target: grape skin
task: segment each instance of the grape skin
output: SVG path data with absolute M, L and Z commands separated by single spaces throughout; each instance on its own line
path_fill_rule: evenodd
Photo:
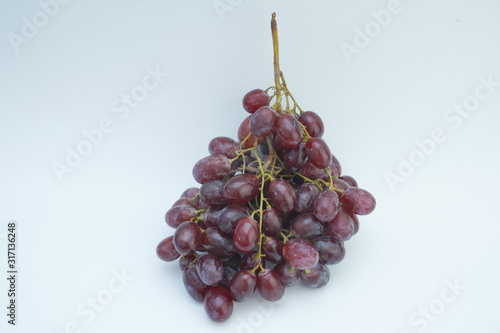
M 319 254 L 316 248 L 309 242 L 305 240 L 298 238 L 294 238 L 284 244 L 283 249 L 283 256 L 286 261 L 296 268 L 301 270 L 305 269 L 309 269 L 315 266 L 319 261 Z
M 227 320 L 231 315 L 233 311 L 233 302 L 229 293 L 226 289 L 220 286 L 213 286 L 208 289 L 205 295 L 204 300 L 204 307 L 207 314 L 209 318 L 216 322 L 223 322 Z

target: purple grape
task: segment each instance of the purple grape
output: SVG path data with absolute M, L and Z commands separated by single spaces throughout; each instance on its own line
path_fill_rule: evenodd
M 247 112 L 252 113 L 256 112 L 260 107 L 265 106 L 269 104 L 270 98 L 262 89 L 255 89 L 248 92 L 243 98 L 243 102 L 242 100 L 243 107 Z
M 274 126 L 278 117 L 278 113 L 270 107 L 266 106 L 262 106 L 251 116 L 249 126 L 250 130 L 254 136 L 259 137 L 265 137 L 269 135 L 273 132 Z
M 251 174 L 246 173 L 237 175 L 231 178 L 224 184 L 223 189 L 223 195 L 225 200 L 230 203 L 235 204 L 242 204 L 247 202 L 255 197 L 259 191 L 260 187 L 259 180 L 255 176 Z
M 212 286 L 218 284 L 222 280 L 224 272 L 222 261 L 217 257 L 210 254 L 206 254 L 199 257 L 195 264 L 197 272 L 201 280 L 204 284 Z
M 360 215 L 366 215 L 371 213 L 375 209 L 376 203 L 375 198 L 367 191 L 363 189 L 355 187 L 351 187 L 344 192 L 341 196 L 340 199 L 342 202 L 344 208 L 350 211 L 355 214 Z
M 347 212 L 342 208 L 340 208 L 338 213 L 336 217 L 331 221 L 324 224 L 325 229 L 325 233 L 332 236 L 337 238 L 342 241 L 347 241 L 353 236 L 354 232 L 354 222 L 353 215 Z
M 305 213 L 313 211 L 313 205 L 314 201 L 320 192 L 320 189 L 315 184 L 306 182 L 298 186 L 295 191 L 297 199 L 297 203 L 295 209 L 298 213 Z
M 262 251 L 265 255 L 265 259 L 273 263 L 277 263 L 281 261 L 282 259 L 282 254 L 283 244 L 280 240 L 275 237 L 264 237 L 262 244 Z
M 325 189 L 318 195 L 313 204 L 313 211 L 316 218 L 321 222 L 328 222 L 334 219 L 338 213 L 340 204 L 338 195 L 334 191 L 329 189 Z
M 165 215 L 165 220 L 168 225 L 173 228 L 177 228 L 183 222 L 191 220 L 195 215 L 196 208 L 190 205 L 178 205 L 180 206 L 175 206 L 168 210 Z
M 234 245 L 239 251 L 244 253 L 252 251 L 258 244 L 260 239 L 259 226 L 257 222 L 253 219 L 249 217 L 244 217 L 238 221 L 237 225 L 234 232 L 233 239 Z
M 295 268 L 287 262 L 283 261 L 275 266 L 273 269 L 277 274 L 281 277 L 285 287 L 290 287 L 294 285 L 298 282 L 300 278 L 299 274 L 300 270 Z
M 256 288 L 257 284 L 257 279 L 256 275 L 245 269 L 240 271 L 236 273 L 231 281 L 228 289 L 231 296 L 234 301 L 239 302 L 243 302 L 249 299 L 253 294 Z
M 220 180 L 212 180 L 214 181 L 209 181 L 203 184 L 200 189 L 200 198 L 203 203 L 210 207 L 215 208 L 219 208 L 223 207 L 227 205 L 227 201 L 224 197 L 223 189 L 224 183 Z
M 238 138 L 242 147 L 245 148 L 250 148 L 254 146 L 254 144 L 258 144 L 262 142 L 264 138 L 262 137 L 255 137 L 251 132 L 249 126 L 249 124 L 251 116 L 248 116 L 248 117 L 244 119 L 240 126 L 238 130 Z
M 249 269 L 247 270 L 252 270 L 258 265 L 260 260 L 259 261 L 258 253 L 257 251 L 253 251 L 245 254 L 242 258 L 240 264 L 240 270 Z M 261 264 L 265 269 L 265 260 L 261 260 Z M 260 271 L 260 268 L 256 270 L 256 273 Z
M 327 168 L 330 164 L 332 157 L 332 155 L 328 146 L 325 141 L 321 138 L 317 137 L 313 137 L 307 141 L 305 147 L 305 151 L 309 161 L 318 168 L 322 169 Z
M 184 255 L 182 255 L 179 259 L 179 267 L 182 272 L 197 258 L 194 254 Z
M 310 269 L 306 270 L 300 272 L 300 279 L 304 285 L 310 288 L 318 288 L 322 287 L 328 283 L 330 278 L 330 273 L 328 267 L 323 264 L 319 263 L 318 265 Z
M 272 206 L 281 212 L 286 213 L 293 211 L 295 207 L 296 203 L 296 198 L 295 193 L 293 189 L 290 184 L 283 179 L 277 178 L 272 181 L 269 186 L 269 199 L 271 200 Z
M 269 301 L 277 301 L 283 297 L 285 291 L 285 287 L 281 278 L 275 271 L 269 269 L 263 270 L 265 271 L 260 271 L 257 275 L 257 289 L 263 298 Z
M 275 136 L 279 146 L 287 148 L 292 148 L 296 147 L 301 143 L 303 135 L 301 126 L 298 121 L 293 115 L 289 114 L 281 114 L 278 118 L 275 125 L 276 136 Z
M 264 234 L 268 236 L 277 236 L 281 231 L 283 227 L 282 217 L 279 211 L 273 208 L 268 208 L 263 211 L 262 218 L 262 229 Z
M 283 256 L 286 261 L 294 267 L 298 269 L 309 269 L 313 267 L 318 263 L 319 259 L 319 254 L 316 248 L 309 242 L 305 240 L 299 238 L 295 238 L 285 243 L 283 247 Z
M 282 158 L 284 166 L 287 171 L 291 173 L 295 173 L 303 167 L 307 160 L 307 156 L 305 150 L 305 143 L 300 143 L 299 145 L 293 148 L 289 148 L 284 150 L 283 154 L 283 158 Z
M 216 137 L 211 140 L 209 144 L 208 148 L 210 155 L 214 155 L 221 154 L 225 156 L 230 159 L 235 157 L 237 152 L 239 149 L 239 144 L 232 139 L 228 137 L 220 136 L 221 137 Z
M 199 302 L 203 301 L 205 295 L 207 291 L 210 287 L 202 282 L 198 275 L 196 271 L 196 268 L 193 264 L 192 266 L 187 266 L 183 272 L 183 283 L 187 291 L 192 298 Z
M 236 251 L 233 242 L 233 237 L 229 234 L 222 232 L 219 228 L 215 227 L 209 227 L 202 233 L 202 243 L 207 252 L 222 259 L 230 258 Z
M 223 322 L 227 320 L 231 315 L 233 310 L 233 302 L 229 293 L 226 289 L 220 286 L 213 286 L 208 289 L 205 295 L 204 300 L 204 305 L 205 311 L 210 319 L 216 322 Z
M 324 125 L 322 120 L 319 115 L 311 111 L 304 111 L 306 112 L 302 113 L 298 119 L 306 128 L 307 131 L 310 137 L 320 137 L 323 135 L 324 131 Z
M 318 251 L 319 255 L 319 262 L 327 265 L 331 265 L 336 264 L 343 260 L 345 253 L 345 248 L 342 241 L 339 240 L 334 237 L 327 235 L 322 235 L 324 236 L 319 236 L 312 239 L 311 242 Z
M 173 236 L 169 236 L 161 241 L 157 246 L 156 251 L 157 255 L 161 260 L 169 262 L 173 261 L 180 257 L 181 255 L 177 252 L 173 243 Z
M 209 181 L 216 180 L 221 180 L 228 174 L 231 169 L 231 167 L 226 156 L 220 154 L 216 154 L 205 157 L 198 161 L 193 168 L 193 177 L 198 183 L 203 184 Z
M 250 215 L 250 213 L 247 207 L 240 205 L 229 205 L 222 209 L 217 222 L 218 227 L 224 232 L 233 235 L 236 225 L 241 218 L 246 217 Z
M 299 215 L 293 219 L 290 225 L 290 231 L 297 237 L 304 239 L 310 239 L 319 235 L 323 232 L 323 225 L 315 218 L 314 214 L 310 213 L 305 213 Z
M 338 177 L 346 183 L 351 187 L 358 187 L 358 184 L 356 180 L 352 177 L 348 175 L 344 175 L 340 177 Z
M 182 255 L 187 255 L 192 253 L 202 246 L 201 238 L 202 238 L 201 232 L 199 227 L 195 223 L 190 221 L 186 221 L 179 225 L 174 234 L 173 239 L 174 246 L 178 253 Z

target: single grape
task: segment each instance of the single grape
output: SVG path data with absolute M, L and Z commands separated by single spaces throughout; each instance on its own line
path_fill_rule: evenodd
M 358 187 L 358 184 L 356 180 L 352 177 L 348 175 L 344 175 L 340 177 L 339 178 L 345 182 L 351 187 Z
M 347 241 L 353 236 L 354 232 L 354 225 L 353 214 L 346 212 L 342 207 L 338 213 L 336 217 L 331 221 L 324 224 L 325 229 L 325 233 L 332 236 L 337 238 L 342 241 Z
M 323 232 L 323 225 L 318 221 L 313 213 L 305 213 L 299 215 L 293 219 L 290 225 L 290 231 L 297 237 L 304 239 L 310 239 L 319 235 Z
M 204 305 L 205 311 L 210 319 L 216 322 L 223 322 L 227 320 L 231 315 L 233 310 L 233 302 L 229 293 L 226 289 L 220 286 L 213 286 L 208 289 L 204 298 Z
M 177 252 L 173 243 L 173 236 L 169 236 L 161 241 L 157 246 L 156 251 L 157 255 L 161 260 L 169 262 L 173 261 L 180 257 L 180 254 Z
M 253 219 L 249 217 L 244 217 L 238 221 L 237 225 L 234 232 L 233 239 L 234 245 L 238 251 L 245 253 L 252 251 L 256 247 L 259 242 L 260 233 L 259 232 L 259 226 L 257 222 Z
M 212 139 L 209 143 L 208 148 L 210 155 L 214 155 L 221 154 L 225 156 L 230 159 L 236 157 L 236 154 L 239 149 L 239 144 L 235 141 L 228 137 L 220 136 Z
M 259 144 L 260 143 L 265 139 L 262 137 L 255 137 L 251 132 L 249 126 L 249 124 L 251 116 L 247 116 L 243 121 L 240 126 L 238 130 L 238 140 L 240 141 L 240 145 L 244 148 L 249 148 L 253 147 L 255 143 Z
M 295 209 L 297 212 L 302 213 L 312 212 L 313 208 L 313 204 L 320 191 L 319 187 L 313 183 L 305 182 L 298 186 L 295 191 L 297 199 L 297 203 Z
M 338 213 L 340 205 L 339 197 L 338 197 L 337 193 L 330 189 L 325 189 L 318 195 L 313 204 L 313 211 L 316 218 L 321 222 L 328 222 L 334 219 Z
M 209 181 L 216 180 L 221 180 L 228 174 L 231 169 L 229 162 L 227 157 L 221 154 L 214 155 L 210 155 L 199 160 L 195 165 L 192 172 L 194 178 L 198 183 L 203 184 Z
M 230 283 L 228 290 L 233 300 L 237 302 L 243 302 L 249 299 L 253 294 L 256 288 L 257 283 L 257 279 L 256 275 L 249 270 L 244 269 L 236 273 Z
M 220 180 L 213 180 L 205 183 L 201 186 L 200 191 L 200 198 L 203 203 L 210 207 L 215 208 L 219 208 L 223 207 L 227 205 L 227 201 L 224 197 L 223 186 L 224 186 L 224 182 Z
M 281 277 L 285 287 L 290 287 L 296 284 L 299 280 L 300 276 L 299 277 L 300 270 L 295 268 L 287 262 L 283 261 L 275 266 L 273 269 L 277 274 Z
M 269 301 L 277 301 L 283 297 L 285 291 L 285 287 L 281 278 L 274 270 L 269 269 L 265 269 L 257 274 L 257 289 L 263 298 Z
M 199 302 L 203 301 L 205 295 L 207 291 L 210 287 L 202 282 L 196 271 L 196 267 L 194 265 L 190 266 L 187 266 L 183 272 L 183 283 L 187 291 L 192 298 Z
M 300 269 L 309 269 L 313 267 L 318 263 L 319 259 L 319 254 L 316 248 L 309 242 L 305 240 L 298 238 L 294 238 L 285 243 L 283 247 L 283 256 L 286 261 L 294 267 Z
M 299 145 L 293 148 L 288 148 L 283 151 L 283 164 L 286 170 L 291 173 L 295 173 L 303 167 L 307 160 L 307 156 L 305 150 L 305 143 L 300 143 Z
M 165 215 L 165 220 L 168 225 L 173 228 L 177 228 L 183 222 L 191 220 L 195 215 L 196 208 L 190 205 L 178 205 L 180 206 L 175 206 L 168 210 Z
M 224 272 L 222 261 L 217 257 L 210 254 L 206 254 L 199 257 L 195 264 L 197 272 L 202 282 L 210 286 L 217 285 L 222 279 Z
M 328 146 L 325 141 L 321 138 L 317 137 L 314 137 L 309 139 L 305 145 L 305 151 L 309 161 L 318 168 L 322 169 L 327 168 L 330 164 L 332 157 L 332 155 Z
M 319 263 L 318 265 L 310 269 L 304 270 L 300 272 L 300 278 L 302 282 L 306 287 L 313 288 L 318 288 L 322 287 L 328 283 L 330 278 L 330 272 L 327 266 L 323 264 Z
M 331 265 L 336 264 L 343 260 L 345 253 L 345 248 L 343 242 L 339 240 L 334 237 L 327 235 L 324 235 L 313 238 L 311 242 L 318 251 L 319 255 L 319 262 L 327 265 Z
M 289 183 L 282 179 L 276 178 L 270 183 L 268 191 L 269 191 L 269 199 L 271 200 L 272 206 L 281 212 L 286 213 L 293 211 L 295 207 L 296 203 L 296 198 L 295 193 L 293 189 Z
M 240 264 L 240 270 L 248 269 L 249 270 L 253 270 L 259 263 L 259 261 L 264 268 L 265 268 L 265 260 L 260 261 L 257 251 L 253 251 L 246 253 L 242 258 Z M 255 271 L 257 274 L 260 270 L 260 268 Z
M 225 200 L 230 203 L 235 204 L 242 204 L 247 202 L 255 197 L 259 193 L 260 187 L 259 181 L 256 176 L 246 173 L 244 174 L 240 174 L 233 177 L 226 181 L 223 187 L 223 195 Z
M 202 246 L 201 237 L 201 232 L 199 227 L 195 223 L 190 221 L 186 221 L 179 225 L 174 234 L 173 239 L 174 246 L 178 253 L 182 255 L 187 255 L 194 252 Z
M 297 147 L 301 143 L 303 135 L 301 126 L 297 119 L 293 115 L 289 114 L 281 114 L 278 118 L 275 125 L 276 139 L 280 145 L 286 148 L 292 148 Z
M 217 222 L 218 227 L 224 232 L 232 235 L 237 224 L 240 219 L 244 217 L 250 216 L 250 212 L 246 206 L 240 205 L 229 205 L 222 209 Z
M 306 128 L 307 131 L 310 137 L 320 137 L 323 135 L 324 131 L 324 125 L 322 120 L 319 115 L 314 112 L 310 111 L 306 111 L 300 115 L 298 119 Z
M 222 259 L 230 258 L 236 251 L 236 249 L 233 243 L 233 237 L 229 234 L 222 232 L 219 228 L 215 227 L 209 227 L 202 233 L 202 243 L 207 252 Z
M 269 236 L 263 238 L 262 246 L 262 250 L 265 255 L 265 259 L 270 262 L 275 263 L 279 263 L 282 259 L 282 254 L 283 244 L 280 240 L 275 237 L 269 237 Z
M 264 234 L 268 236 L 276 236 L 280 233 L 283 228 L 283 224 L 281 214 L 279 211 L 273 208 L 268 208 L 263 211 L 262 218 L 262 229 Z
M 265 106 L 269 104 L 270 98 L 262 89 L 255 89 L 248 92 L 243 98 L 243 102 L 242 100 L 243 107 L 247 112 L 252 113 L 256 112 L 260 107 Z
M 351 187 L 342 194 L 340 198 L 345 209 L 346 209 L 357 215 L 366 215 L 371 213 L 375 209 L 376 203 L 375 198 L 367 191 L 363 189 L 355 187 Z
M 261 107 L 251 116 L 249 126 L 250 130 L 254 136 L 259 137 L 265 137 L 271 134 L 273 131 L 275 123 L 278 117 L 278 113 L 271 108 L 267 106 Z

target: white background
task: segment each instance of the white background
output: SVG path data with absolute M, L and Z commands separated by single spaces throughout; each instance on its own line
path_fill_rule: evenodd
M 473 99 L 481 77 L 500 83 L 499 2 L 494 0 L 462 1 L 401 0 L 385 27 L 378 26 L 372 13 L 387 9 L 389 1 L 222 1 L 228 10 L 218 15 L 212 1 L 73 1 L 62 5 L 35 34 L 16 46 L 8 38 L 23 37 L 22 27 L 42 10 L 38 1 L 0 1 L 0 153 L 2 157 L 0 180 L 0 265 L 5 273 L 7 222 L 18 221 L 18 314 L 16 327 L 6 324 L 7 285 L 4 276 L 0 285 L 0 332 L 247 332 L 306 331 L 319 328 L 343 333 L 500 332 L 500 250 L 498 217 L 500 90 L 499 83 L 461 123 L 444 119 L 449 109 Z M 184 189 L 196 185 L 190 173 L 195 162 L 206 155 L 209 139 L 222 135 L 236 138 L 237 128 L 246 115 L 240 101 L 248 90 L 272 86 L 271 12 L 277 11 L 280 36 L 281 65 L 289 86 L 301 105 L 322 115 L 326 129 L 324 137 L 348 174 L 376 196 L 378 205 L 374 213 L 360 218 L 362 230 L 346 244 L 346 260 L 331 269 L 331 281 L 322 289 L 312 290 L 300 286 L 288 290 L 283 301 L 270 305 L 257 296 L 250 303 L 236 304 L 231 319 L 222 324 L 211 323 L 201 306 L 185 293 L 177 263 L 164 263 L 155 256 L 156 243 L 174 232 L 164 223 L 164 214 Z M 67 153 L 86 140 L 83 132 L 97 128 L 103 119 L 110 119 L 113 128 L 81 163 L 59 178 L 53 168 L 54 163 L 65 163 Z M 141 84 L 149 68 L 170 73 L 127 115 L 113 112 L 112 104 Z M 343 42 L 355 46 L 355 29 L 378 28 L 349 58 L 340 49 Z M 419 164 L 391 188 L 386 179 L 387 172 L 397 173 L 402 160 L 411 158 Z M 428 156 L 418 152 L 417 140 L 428 140 L 437 128 L 447 139 L 434 145 Z M 86 303 L 98 296 L 107 303 L 94 312 Z M 130 277 L 123 285 L 114 280 L 114 274 L 123 272 Z M 121 290 L 107 299 L 109 284 Z M 461 285 L 454 294 L 448 284 Z M 428 319 L 419 313 L 430 307 Z

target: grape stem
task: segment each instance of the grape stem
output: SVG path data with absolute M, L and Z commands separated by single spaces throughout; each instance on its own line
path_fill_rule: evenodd
M 281 113 L 282 109 L 281 104 L 282 91 L 281 82 L 281 76 L 282 74 L 279 65 L 279 48 L 278 35 L 276 18 L 276 14 L 274 11 L 272 14 L 271 26 L 273 46 L 273 53 L 274 59 L 273 63 L 274 67 L 274 77 L 276 93 L 276 111 Z

